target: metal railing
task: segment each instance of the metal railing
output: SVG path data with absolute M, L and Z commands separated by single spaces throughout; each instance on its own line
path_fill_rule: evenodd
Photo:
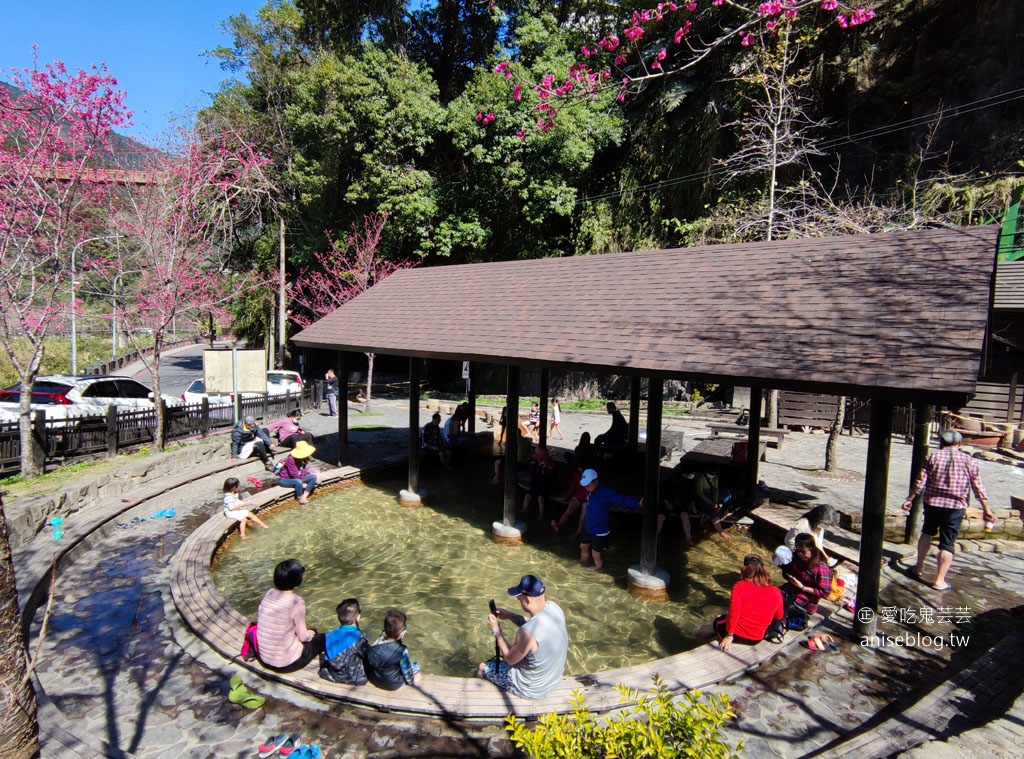
M 112 457 L 120 452 L 152 444 L 156 438 L 156 410 L 126 411 L 110 407 L 105 415 L 79 416 L 62 419 L 46 419 L 42 411 L 36 412 L 33 421 L 33 440 L 44 467 L 50 469 L 76 460 Z M 201 403 L 164 407 L 165 442 L 200 437 L 234 426 L 234 412 L 231 405 L 211 405 L 205 398 Z M 312 383 L 298 394 L 268 395 L 241 399 L 240 417 L 251 415 L 266 422 L 285 415 L 297 405 L 305 410 L 319 404 L 319 389 Z M 0 422 L 0 478 L 21 472 L 21 447 L 18 422 Z

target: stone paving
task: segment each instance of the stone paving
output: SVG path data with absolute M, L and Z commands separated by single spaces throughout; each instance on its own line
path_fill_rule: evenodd
M 249 687 L 269 697 L 266 705 L 252 713 L 228 703 L 225 697 L 232 666 L 199 645 L 181 624 L 166 593 L 168 561 L 186 534 L 217 508 L 220 474 L 172 491 L 119 518 L 125 524 L 135 516 L 145 520 L 133 529 L 111 531 L 61 574 L 39 671 L 40 682 L 75 731 L 112 756 L 253 756 L 256 743 L 276 732 L 294 732 L 329 749 L 330 757 L 465 756 L 512 756 L 501 726 L 395 718 L 362 710 L 316 702 L 283 687 L 245 677 Z M 739 716 L 726 733 L 731 741 L 744 740 L 748 756 L 805 757 L 865 725 L 878 724 L 920 698 L 927 690 L 973 662 L 1020 622 L 1024 584 L 1024 553 L 979 551 L 959 555 L 950 576 L 957 589 L 941 595 L 887 567 L 882 602 L 894 610 L 965 609 L 961 622 L 904 623 L 883 621 L 879 629 L 895 634 L 901 630 L 942 636 L 943 647 L 864 647 L 844 639 L 841 653 L 825 654 L 794 647 L 748 676 L 713 689 L 732 696 Z M 770 448 L 760 476 L 775 495 L 810 504 L 820 497 L 841 510 L 860 511 L 865 438 L 842 438 L 839 477 L 824 477 L 819 468 L 824 455 L 824 436 L 792 432 L 780 452 Z M 380 399 L 370 417 L 351 410 L 353 464 L 405 451 L 407 414 L 404 402 Z M 1020 492 L 1019 468 L 982 461 L 982 472 L 995 507 L 1008 507 L 1010 493 Z M 908 484 L 910 446 L 894 442 L 889 504 L 895 516 Z M 606 415 L 563 413 L 563 428 L 570 443 L 585 429 L 600 433 L 607 425 Z M 337 421 L 312 411 L 303 420 L 318 437 L 319 455 L 333 456 L 327 436 Z M 683 429 L 685 449 L 705 434 L 704 422 L 666 420 L 666 426 Z M 849 634 L 850 617 L 841 615 L 828 624 L 837 638 Z M 149 519 L 150 514 L 169 507 L 177 509 L 175 519 Z M 1018 535 L 1020 521 L 1007 520 L 1000 528 Z M 951 647 L 949 635 L 963 633 L 968 640 Z M 258 463 L 247 465 L 243 474 L 258 474 Z M 54 744 L 43 756 L 63 756 Z

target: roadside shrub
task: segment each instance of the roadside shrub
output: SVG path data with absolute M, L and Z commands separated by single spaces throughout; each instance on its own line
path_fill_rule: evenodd
M 506 728 L 517 748 L 533 759 L 671 759 L 686 757 L 705 759 L 731 759 L 739 756 L 742 742 L 734 749 L 721 738 L 721 729 L 734 715 L 729 699 L 723 694 L 714 694 L 704 697 L 697 689 L 675 697 L 656 675 L 648 695 L 621 685 L 616 687 L 625 706 L 606 719 L 599 720 L 587 709 L 582 691 L 574 691 L 571 698 L 572 712 L 566 715 L 544 714 L 533 728 L 510 714 L 506 719 Z

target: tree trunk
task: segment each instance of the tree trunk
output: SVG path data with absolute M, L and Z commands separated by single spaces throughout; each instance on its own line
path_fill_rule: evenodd
M 836 413 L 828 435 L 825 454 L 825 470 L 829 472 L 833 472 L 837 470 L 837 443 L 842 430 L 845 415 L 846 397 L 839 396 Z
M 373 372 L 375 353 L 366 353 L 368 364 L 366 388 L 366 395 L 364 413 L 369 413 L 371 408 Z
M 0 740 L 4 746 L 3 755 L 12 759 L 26 759 L 39 755 L 37 711 L 36 697 L 28 673 L 28 660 L 22 637 L 14 571 L 3 501 L 0 494 Z
M 153 451 L 162 451 L 165 446 L 165 421 L 166 409 L 161 400 L 160 370 L 160 359 L 163 341 L 162 331 L 158 330 L 155 335 L 153 361 L 151 367 L 153 382 L 153 401 L 156 408 L 156 426 Z

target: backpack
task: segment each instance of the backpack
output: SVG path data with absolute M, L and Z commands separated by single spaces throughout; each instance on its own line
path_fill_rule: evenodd
M 782 618 L 772 621 L 766 631 L 763 639 L 776 644 L 783 644 L 788 628 L 788 621 L 785 615 Z
M 242 645 L 240 651 L 240 656 L 246 661 L 251 661 L 257 658 L 258 654 L 257 623 L 253 622 L 248 622 L 245 632 Z

